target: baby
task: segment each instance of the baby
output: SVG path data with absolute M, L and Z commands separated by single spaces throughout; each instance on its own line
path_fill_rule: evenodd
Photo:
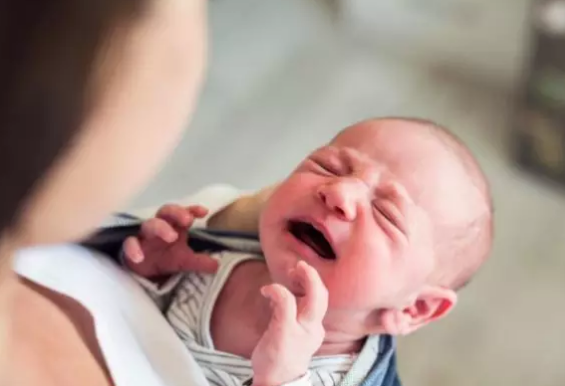
M 446 315 L 456 304 L 458 290 L 466 284 L 489 255 L 492 241 L 492 208 L 488 185 L 480 168 L 468 149 L 449 133 L 432 122 L 413 119 L 390 118 L 365 121 L 345 129 L 329 143 L 309 155 L 287 179 L 275 187 L 261 206 L 258 227 L 261 254 L 227 252 L 212 254 L 196 253 L 187 246 L 186 234 L 194 219 L 206 216 L 207 209 L 200 207 L 164 206 L 155 217 L 145 222 L 138 237 L 128 239 L 124 244 L 125 262 L 146 288 L 162 304 L 166 298 L 166 316 L 201 366 L 212 385 L 238 385 L 245 381 L 256 386 L 275 386 L 287 383 L 337 385 L 347 377 L 347 384 L 360 384 L 366 379 L 382 352 L 378 342 L 384 337 L 408 334 Z M 227 215 L 236 203 L 213 216 Z

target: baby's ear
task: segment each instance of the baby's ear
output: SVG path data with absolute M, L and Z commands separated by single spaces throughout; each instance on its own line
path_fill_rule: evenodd
M 440 319 L 449 313 L 457 303 L 457 294 L 451 289 L 440 287 L 430 286 L 421 291 L 418 297 L 407 307 L 403 309 L 390 309 L 382 311 L 381 316 L 381 324 L 385 333 L 392 335 L 407 335 L 432 322 Z

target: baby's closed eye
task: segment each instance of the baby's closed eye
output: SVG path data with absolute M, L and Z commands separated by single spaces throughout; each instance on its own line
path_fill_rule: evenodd
M 373 201 L 373 206 L 378 213 L 385 218 L 388 223 L 393 226 L 399 231 L 405 234 L 404 223 L 402 218 L 402 214 L 397 206 L 391 201 L 386 199 L 378 198 Z

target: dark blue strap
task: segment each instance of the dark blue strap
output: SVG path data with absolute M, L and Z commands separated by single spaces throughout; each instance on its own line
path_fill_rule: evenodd
M 106 228 L 102 228 L 79 244 L 83 246 L 100 252 L 110 257 L 115 261 L 119 261 L 122 244 L 128 237 L 138 235 L 140 230 L 142 220 L 138 219 L 138 222 L 131 221 L 126 225 L 118 225 Z M 222 243 L 200 237 L 194 233 L 188 239 L 188 244 L 195 252 L 220 252 L 228 249 Z M 200 229 L 197 232 L 207 234 L 214 237 L 229 238 L 234 238 L 257 241 L 259 236 L 255 233 L 216 230 Z M 127 220 L 136 220 L 136 218 L 128 215 Z M 121 213 L 118 217 L 122 218 Z
M 390 360 L 388 369 L 382 382 L 382 386 L 401 386 L 401 382 L 399 376 L 397 372 L 397 366 L 396 353 L 394 353 L 391 358 Z
M 400 380 L 397 373 L 396 356 L 395 341 L 393 337 L 388 335 L 382 335 L 379 343 L 379 357 L 371 370 L 365 379 L 361 384 L 361 386 L 401 386 Z
M 395 338 L 389 335 L 385 335 L 380 341 L 380 348 L 381 354 L 386 354 L 387 351 L 390 352 L 390 355 L 386 372 L 382 382 L 381 386 L 402 386 L 397 372 L 397 368 L 396 345 Z
M 191 249 L 196 252 L 207 252 L 211 253 L 220 252 L 228 250 L 232 250 L 225 244 L 218 240 L 214 240 L 214 238 L 223 239 L 240 239 L 258 241 L 258 237 L 257 234 L 242 232 L 217 230 L 201 229 L 197 228 L 189 231 L 188 244 Z M 201 235 L 206 235 L 213 236 L 210 238 L 202 237 Z
M 118 226 L 110 228 L 102 228 L 86 239 L 79 243 L 82 246 L 100 252 L 118 262 L 119 262 L 120 255 L 123 243 L 128 237 L 138 235 L 140 230 L 140 224 L 131 224 L 133 225 Z
M 245 232 L 226 230 L 204 229 L 200 229 L 200 231 L 203 231 L 208 234 L 213 236 L 222 237 L 235 238 L 251 240 L 258 241 L 259 239 L 258 234 L 254 232 Z

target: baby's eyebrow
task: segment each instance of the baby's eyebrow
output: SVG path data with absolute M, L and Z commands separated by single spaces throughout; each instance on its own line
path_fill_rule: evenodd
M 335 145 L 327 145 L 316 150 L 313 154 L 314 155 L 318 154 L 331 156 L 337 158 L 341 162 L 345 163 L 349 167 L 352 163 L 352 158 L 346 148 L 334 146 Z
M 325 145 L 323 146 L 318 148 L 311 153 L 311 155 L 324 154 L 329 152 L 332 153 L 336 153 L 338 150 L 335 146 L 331 145 Z
M 338 155 L 340 156 L 341 160 L 348 164 L 348 166 L 351 166 L 361 161 L 360 157 L 356 154 L 354 150 L 346 147 L 336 149 L 338 150 Z
M 413 204 L 414 202 L 412 198 L 405 188 L 399 182 L 395 181 L 388 181 L 387 183 L 377 189 L 381 195 L 383 194 L 395 200 L 400 202 L 401 204 L 406 205 Z

